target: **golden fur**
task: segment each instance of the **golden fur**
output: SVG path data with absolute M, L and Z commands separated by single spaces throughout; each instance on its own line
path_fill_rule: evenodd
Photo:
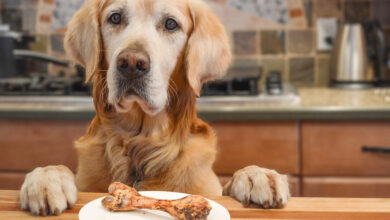
M 80 138 L 75 144 L 79 154 L 79 163 L 76 181 L 79 191 L 105 191 L 111 181 L 120 181 L 131 185 L 142 172 L 142 179 L 138 187 L 143 190 L 150 190 L 154 189 L 185 192 L 209 195 L 220 195 L 222 190 L 215 175 L 211 169 L 216 153 L 216 141 L 215 134 L 208 125 L 196 117 L 196 95 L 199 94 L 200 86 L 204 81 L 214 78 L 223 73 L 227 67 L 231 57 L 226 35 L 223 28 L 213 14 L 202 4 L 196 1 L 192 7 L 188 7 L 188 16 L 192 15 L 193 25 L 189 34 L 188 43 L 181 55 L 171 76 L 170 84 L 169 103 L 164 111 L 155 116 L 151 116 L 143 112 L 137 105 L 128 114 L 118 114 L 113 107 L 107 101 L 106 71 L 98 71 L 107 69 L 107 65 L 102 57 L 104 54 L 99 52 L 103 46 L 97 31 L 100 11 L 107 3 L 103 1 L 89 1 L 90 6 L 77 14 L 70 25 L 66 39 L 67 50 L 88 69 L 88 80 L 92 80 L 94 101 L 97 115 L 91 124 L 86 135 Z M 81 30 L 95 34 L 94 41 L 95 50 L 100 57 L 92 56 L 92 61 L 84 61 L 78 55 L 76 35 L 80 35 Z M 218 51 L 209 53 L 212 57 L 199 57 L 200 51 L 208 47 Z M 85 20 L 93 23 L 87 31 L 83 24 Z M 215 41 L 220 45 L 207 45 Z M 208 73 L 207 69 L 212 69 L 213 73 Z M 91 7 L 99 8 L 91 11 Z M 209 63 L 204 64 L 202 60 Z
M 159 190 L 174 191 L 205 195 L 222 195 L 222 188 L 212 168 L 216 155 L 216 138 L 212 129 L 196 116 L 196 99 L 204 82 L 222 76 L 229 64 L 231 57 L 227 36 L 223 27 L 207 6 L 200 0 L 89 0 L 75 15 L 69 25 L 65 38 L 65 48 L 71 57 L 86 68 L 86 81 L 93 83 L 93 98 L 96 111 L 96 116 L 91 123 L 86 134 L 75 142 L 75 146 L 78 152 L 78 166 L 76 176 L 65 166 L 49 166 L 35 169 L 27 175 L 20 192 L 21 207 L 37 215 L 59 214 L 67 208 L 71 208 L 77 199 L 77 191 L 105 192 L 111 182 L 118 181 L 131 185 L 137 182 L 137 188 L 141 190 Z M 122 102 L 123 97 L 117 100 L 113 68 L 116 52 L 132 46 L 141 47 L 149 44 L 154 51 L 148 51 L 159 71 L 153 72 L 155 79 L 167 82 L 149 86 L 160 89 L 153 95 L 143 100 L 139 98 L 125 100 L 129 111 L 118 111 L 116 102 Z M 223 193 L 231 196 L 247 204 L 252 202 L 266 208 L 285 205 L 289 196 L 287 177 L 274 171 L 254 166 L 248 166 L 236 172 L 231 180 L 224 186 Z M 156 27 L 147 23 L 140 25 L 133 21 L 134 27 L 143 27 L 134 31 L 131 26 L 114 29 L 106 24 L 107 8 L 129 4 L 138 9 L 132 13 L 140 13 L 142 19 L 136 21 L 143 22 L 152 17 L 153 8 L 174 11 L 182 24 L 180 32 L 173 35 L 156 31 Z M 154 37 L 141 35 L 145 30 L 153 32 Z M 131 32 L 138 40 L 128 39 Z M 152 98 L 158 99 L 157 103 L 147 99 Z M 155 108 L 149 108 L 152 103 Z

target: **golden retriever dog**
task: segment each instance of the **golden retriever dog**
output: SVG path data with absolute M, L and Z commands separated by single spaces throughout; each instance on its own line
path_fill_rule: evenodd
M 238 171 L 223 188 L 212 168 L 216 155 L 216 138 L 212 129 L 204 122 L 196 117 L 196 99 L 204 82 L 222 76 L 228 67 L 231 59 L 231 55 L 227 35 L 222 25 L 202 0 L 89 0 L 75 15 L 69 24 L 65 38 L 65 47 L 69 55 L 77 62 L 85 67 L 87 81 L 93 83 L 93 96 L 96 114 L 86 134 L 75 142 L 75 146 L 78 152 L 78 168 L 75 176 L 66 166 L 52 166 L 37 168 L 27 175 L 20 191 L 21 206 L 37 215 L 59 214 L 74 204 L 77 199 L 77 191 L 106 192 L 109 184 L 116 180 L 135 187 L 139 190 L 158 190 L 182 192 L 207 196 L 216 195 L 229 195 L 246 204 L 254 203 L 266 208 L 282 207 L 287 202 L 289 195 L 287 177 L 274 171 L 251 165 Z

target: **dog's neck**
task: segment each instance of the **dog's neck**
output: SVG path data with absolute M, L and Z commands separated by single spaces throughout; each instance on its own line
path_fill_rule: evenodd
M 179 154 L 193 131 L 193 124 L 197 120 L 196 111 L 196 96 L 184 78 L 184 74 L 175 73 L 172 77 L 172 86 L 176 91 L 169 91 L 169 101 L 165 110 L 155 116 L 151 116 L 143 112 L 139 106 L 135 105 L 132 110 L 127 113 L 117 113 L 113 107 L 107 103 L 107 88 L 105 84 L 106 81 L 103 74 L 98 74 L 94 83 L 94 100 L 99 127 L 103 130 L 104 142 L 106 142 L 105 157 L 112 157 L 107 161 L 112 161 L 111 168 L 111 175 L 113 180 L 125 182 L 130 184 L 136 180 L 141 174 L 146 177 L 152 177 L 163 173 Z

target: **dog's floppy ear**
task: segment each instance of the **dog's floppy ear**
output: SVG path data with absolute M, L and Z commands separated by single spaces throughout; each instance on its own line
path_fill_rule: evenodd
M 217 18 L 213 13 L 210 8 L 205 5 L 201 0 L 188 0 L 193 23 L 193 30 L 188 41 L 186 56 L 187 79 L 194 92 L 199 96 L 202 85 L 204 82 L 223 76 L 231 61 L 231 53 L 228 38 L 224 28 Z
M 84 5 L 73 17 L 67 27 L 67 31 L 65 35 L 64 43 L 67 54 L 78 63 L 83 66 L 86 70 L 86 82 L 90 81 L 93 75 L 99 67 L 101 59 L 101 35 L 99 25 L 98 16 L 99 4 L 103 1 L 93 0 L 88 0 Z

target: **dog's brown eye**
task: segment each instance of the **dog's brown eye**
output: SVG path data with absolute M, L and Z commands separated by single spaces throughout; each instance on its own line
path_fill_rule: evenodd
M 109 18 L 109 22 L 113 24 L 117 25 L 121 23 L 121 14 L 117 13 L 113 13 Z
M 168 18 L 165 23 L 165 28 L 170 31 L 176 30 L 179 26 L 175 20 L 171 18 Z

